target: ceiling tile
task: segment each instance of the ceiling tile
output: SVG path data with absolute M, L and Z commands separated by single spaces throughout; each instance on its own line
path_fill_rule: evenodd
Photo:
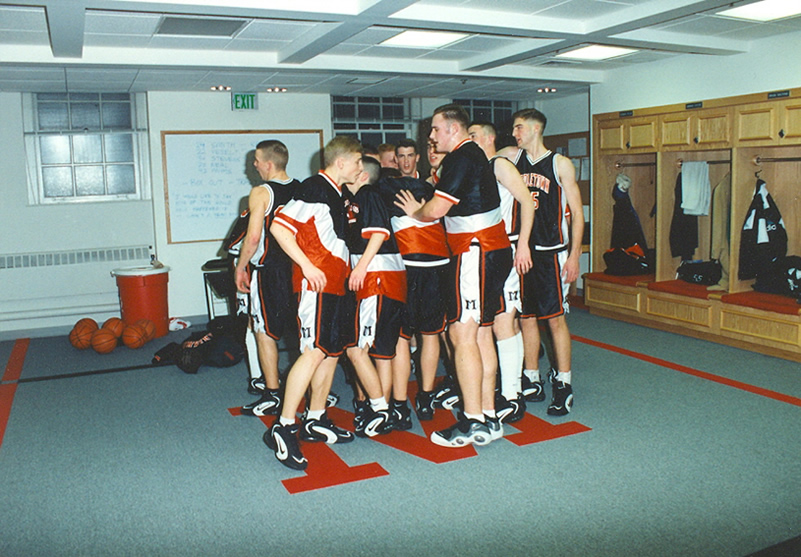
M 44 8 L 35 8 L 8 6 L 0 6 L 0 30 L 27 31 L 47 31 L 47 23 Z

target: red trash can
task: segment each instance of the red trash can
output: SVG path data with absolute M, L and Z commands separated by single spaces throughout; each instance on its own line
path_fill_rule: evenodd
M 149 319 L 155 326 L 155 337 L 165 336 L 169 330 L 168 291 L 167 287 L 169 267 L 140 266 L 115 269 L 110 273 L 115 277 L 119 292 L 121 315 L 122 320 L 127 324 L 133 324 L 142 319 Z

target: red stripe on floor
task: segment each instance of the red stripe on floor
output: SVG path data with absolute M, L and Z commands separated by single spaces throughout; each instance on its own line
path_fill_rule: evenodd
M 15 343 L 8 361 L 2 380 L 5 381 L 16 381 L 20 378 L 24 361 L 30 342 L 29 338 L 18 339 Z
M 572 335 L 573 339 L 579 342 L 614 352 L 694 376 L 772 399 L 801 407 L 801 399 L 734 380 L 702 371 L 665 360 L 597 341 L 578 336 Z
M 2 447 L 3 438 L 10 414 L 11 408 L 17 385 L 16 383 L 0 385 L 0 447 Z

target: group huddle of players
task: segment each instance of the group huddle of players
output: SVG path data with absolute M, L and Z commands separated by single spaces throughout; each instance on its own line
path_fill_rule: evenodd
M 570 338 L 565 319 L 568 285 L 578 277 L 580 248 L 584 219 L 573 163 L 545 148 L 542 136 L 547 120 L 541 112 L 531 108 L 514 113 L 512 134 L 518 144 L 496 153 L 494 125 L 470 122 L 464 109 L 451 103 L 434 110 L 427 152 L 432 171 L 424 180 L 417 171 L 419 154 L 416 143 L 408 139 L 371 157 L 356 139 L 337 135 L 324 148 L 323 170 L 301 183 L 285 174 L 289 153 L 281 141 L 265 140 L 256 145 L 254 166 L 265 183 L 252 189 L 247 210 L 239 219 L 247 228 L 228 245 L 237 258 L 234 273 L 242 310 L 250 314 L 251 334 L 246 335 L 251 373 L 249 391 L 260 397 L 242 408 L 243 415 L 278 415 L 263 440 L 282 464 L 300 471 L 308 466 L 298 441 L 341 443 L 413 427 L 407 392 L 413 358 L 420 383 L 413 405 L 419 421 L 431 420 L 437 407 L 457 411 L 456 424 L 430 435 L 431 442 L 443 446 L 485 445 L 503 436 L 503 425 L 523 418 L 527 402 L 545 401 L 545 382 L 539 372 L 541 322 L 548 328 L 553 346 L 553 366 L 547 372 L 553 391 L 547 414 L 565 416 L 573 405 Z M 337 399 L 330 391 L 337 363 L 341 363 L 354 390 L 354 431 L 336 426 L 327 416 L 325 407 Z M 284 378 L 278 372 L 278 340 L 296 329 L 300 354 Z M 442 348 L 448 374 L 439 384 L 435 383 Z M 297 412 L 305 397 L 305 411 L 297 424 Z

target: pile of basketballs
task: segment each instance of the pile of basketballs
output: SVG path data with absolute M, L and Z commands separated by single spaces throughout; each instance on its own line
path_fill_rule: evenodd
M 132 324 L 126 325 L 119 317 L 110 317 L 100 327 L 94 319 L 88 318 L 80 319 L 74 326 L 69 335 L 70 342 L 75 348 L 83 350 L 91 347 L 98 353 L 103 354 L 110 353 L 121 343 L 132 349 L 139 349 L 155 337 L 155 325 L 149 319 L 142 319 Z

